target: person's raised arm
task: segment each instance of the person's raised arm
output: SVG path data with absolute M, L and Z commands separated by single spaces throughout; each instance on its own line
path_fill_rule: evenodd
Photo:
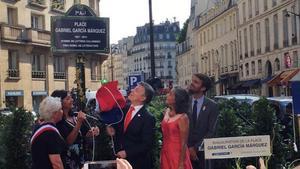
M 67 137 L 67 139 L 66 140 L 68 145 L 69 145 L 73 144 L 77 137 L 80 129 L 83 122 L 86 118 L 86 115 L 82 112 L 78 112 L 77 118 L 77 122 L 75 126 L 72 130 Z
M 53 169 L 64 169 L 63 164 L 61 159 L 60 154 L 49 154 L 49 158 Z

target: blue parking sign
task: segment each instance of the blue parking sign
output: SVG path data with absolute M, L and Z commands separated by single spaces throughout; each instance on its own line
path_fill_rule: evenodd
M 138 83 L 142 81 L 142 76 L 140 75 L 129 75 L 128 80 L 129 78 L 129 88 L 130 90 L 137 86 Z

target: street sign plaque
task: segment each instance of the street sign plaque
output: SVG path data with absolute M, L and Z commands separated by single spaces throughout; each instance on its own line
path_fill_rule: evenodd
M 109 18 L 103 18 L 97 17 L 89 7 L 84 5 L 75 5 L 69 9 L 65 16 L 51 16 L 51 43 L 52 51 L 55 52 L 82 53 L 98 53 L 109 53 Z

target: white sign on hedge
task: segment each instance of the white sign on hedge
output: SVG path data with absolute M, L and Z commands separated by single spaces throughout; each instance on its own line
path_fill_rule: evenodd
M 270 136 L 268 135 L 257 135 L 259 136 L 254 136 L 234 137 L 214 138 L 208 139 L 204 139 L 204 143 L 205 159 L 223 159 L 230 158 L 247 157 L 266 156 L 270 156 L 271 154 L 270 143 Z

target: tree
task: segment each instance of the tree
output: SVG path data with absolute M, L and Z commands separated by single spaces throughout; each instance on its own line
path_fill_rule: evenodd
M 189 19 L 187 19 L 184 24 L 183 27 L 180 32 L 178 37 L 177 38 L 177 42 L 180 43 L 186 40 L 187 29 L 188 27 Z
M 5 164 L 5 168 L 14 169 L 27 169 L 31 168 L 31 163 L 30 148 L 29 143 L 32 132 L 33 117 L 31 113 L 22 108 L 12 108 L 11 111 L 13 112 L 12 116 L 7 122 L 4 133 L 3 132 L 4 138 L 4 143 L 6 147 Z

